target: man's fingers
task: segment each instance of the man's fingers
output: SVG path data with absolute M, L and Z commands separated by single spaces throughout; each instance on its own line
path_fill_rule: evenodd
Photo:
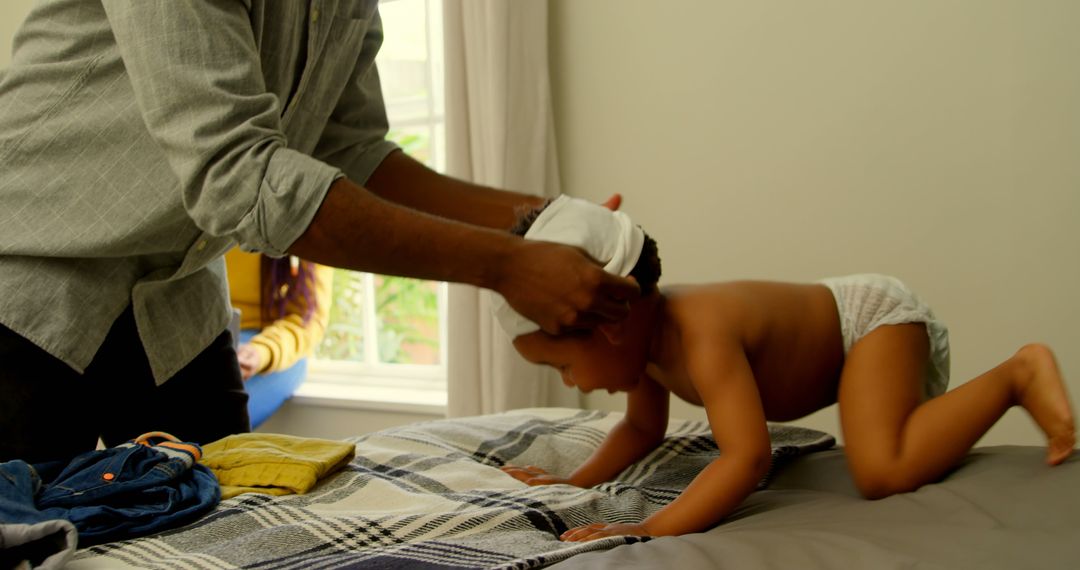
M 620 208 L 621 204 L 622 198 L 621 194 L 615 193 L 607 200 L 601 204 L 610 210 L 616 211 Z
M 590 329 L 599 324 L 619 322 L 629 315 L 629 303 L 640 297 L 640 287 L 633 279 L 609 274 L 579 249 L 568 246 L 543 242 L 530 242 L 528 253 L 537 260 L 523 265 L 520 273 L 510 273 L 516 277 L 504 287 L 500 287 L 500 291 L 518 312 L 537 323 L 545 333 L 559 335 L 575 329 Z M 563 273 L 574 278 L 562 279 L 556 278 Z
M 592 303 L 584 312 L 598 317 L 600 322 L 619 322 L 628 316 L 630 311 L 629 303 L 641 297 L 640 287 L 634 279 L 621 277 L 604 272 L 598 285 L 595 290 L 595 295 L 592 299 Z M 591 325 L 597 323 L 581 319 Z
M 625 277 L 621 277 L 605 272 L 597 290 L 600 295 L 604 297 L 624 301 L 633 301 L 640 297 L 641 293 L 641 289 L 637 282 L 633 278 Z
M 630 315 L 630 307 L 628 301 L 609 298 L 597 299 L 590 311 L 582 315 L 581 321 L 585 324 L 591 325 L 620 322 Z
M 596 289 L 590 305 L 576 312 L 564 317 L 560 332 L 583 328 L 592 328 L 599 324 L 619 322 L 625 319 L 630 313 L 629 302 L 640 297 L 640 288 L 634 279 L 623 278 L 604 272 L 601 281 Z
M 540 327 L 548 334 L 558 336 L 572 333 L 576 331 L 585 331 L 593 329 L 598 325 L 603 324 L 620 322 L 629 316 L 630 308 L 628 302 L 610 298 L 602 299 L 598 298 L 593 301 L 592 306 L 584 310 L 567 312 L 560 321 L 550 325 Z

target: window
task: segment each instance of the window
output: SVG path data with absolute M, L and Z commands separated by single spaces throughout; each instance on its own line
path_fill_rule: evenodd
M 432 406 L 446 405 L 446 284 L 335 269 L 332 302 L 327 332 L 310 365 L 309 381 L 301 388 L 301 395 L 415 402 Z M 408 154 L 440 172 L 445 166 L 445 141 L 441 0 L 398 0 L 380 3 L 385 38 L 377 60 L 390 126 L 389 136 Z

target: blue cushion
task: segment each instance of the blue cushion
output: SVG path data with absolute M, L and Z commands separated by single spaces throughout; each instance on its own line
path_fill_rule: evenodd
M 256 374 L 245 382 L 245 388 L 249 395 L 248 410 L 252 429 L 256 428 L 263 423 L 289 399 L 306 378 L 307 368 L 307 358 L 303 358 L 289 368 L 284 370 L 265 374 Z M 249 342 L 259 331 L 254 329 L 241 330 L 240 337 L 240 343 Z

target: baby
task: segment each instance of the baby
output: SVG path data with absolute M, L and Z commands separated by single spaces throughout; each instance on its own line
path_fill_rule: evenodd
M 627 392 L 627 412 L 589 459 L 565 478 L 535 467 L 506 466 L 503 471 L 530 485 L 565 483 L 587 488 L 609 480 L 656 448 L 663 440 L 668 420 L 669 393 L 703 407 L 721 454 L 690 483 L 678 498 L 639 524 L 594 524 L 568 530 L 561 539 L 580 542 L 612 535 L 672 535 L 702 531 L 718 523 L 748 496 L 769 469 L 771 454 L 766 421 L 791 421 L 838 402 L 847 460 L 854 482 L 865 497 L 873 499 L 914 490 L 945 475 L 1012 405 L 1025 408 L 1048 438 L 1047 463 L 1056 466 L 1071 455 L 1075 441 L 1074 419 L 1065 387 L 1052 351 L 1042 344 L 1026 344 L 1004 362 L 948 393 L 948 333 L 927 306 L 899 280 L 882 275 L 857 275 L 808 284 L 749 281 L 657 288 L 660 266 L 656 244 L 623 214 L 565 195 L 523 218 L 515 232 L 529 238 L 579 246 L 611 272 L 635 278 L 642 290 L 625 321 L 558 336 L 548 335 L 495 298 L 495 314 L 523 358 L 559 369 L 563 382 L 587 393 L 595 389 Z

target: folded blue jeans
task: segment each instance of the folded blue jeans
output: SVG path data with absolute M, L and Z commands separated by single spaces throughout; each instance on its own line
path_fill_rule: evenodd
M 74 524 L 78 532 L 80 547 L 139 536 L 178 526 L 213 508 L 220 500 L 220 487 L 213 473 L 198 462 L 202 452 L 198 445 L 179 441 L 163 432 L 150 432 L 130 442 L 106 449 L 86 452 L 65 463 L 61 461 L 31 465 L 21 460 L 0 463 L 0 524 L 33 524 L 49 520 L 67 520 Z

